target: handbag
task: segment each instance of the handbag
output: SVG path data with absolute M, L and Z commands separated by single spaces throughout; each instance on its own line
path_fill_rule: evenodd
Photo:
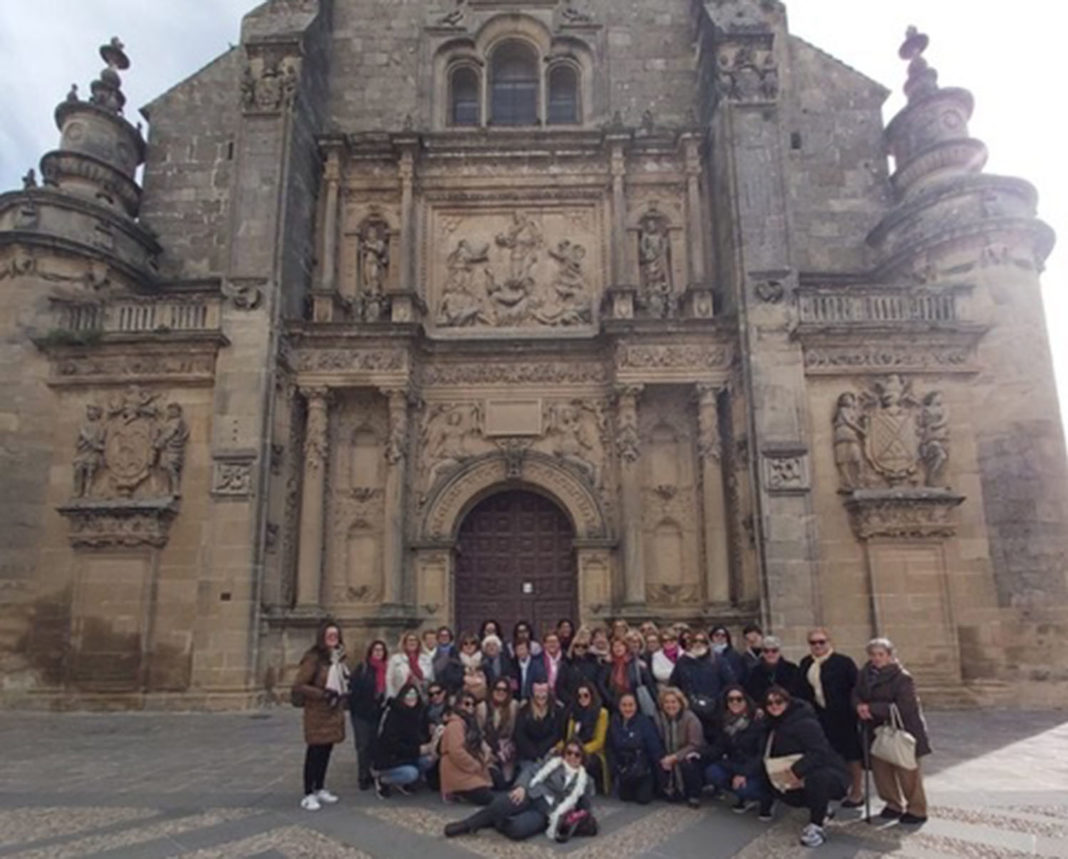
M 800 754 L 795 754 L 772 757 L 770 753 L 774 737 L 774 730 L 769 735 L 763 760 L 766 773 L 771 784 L 775 789 L 782 793 L 799 788 L 799 786 L 790 782 L 789 778 L 793 776 L 791 767 L 804 756 Z
M 635 748 L 620 755 L 620 761 L 617 771 L 617 777 L 620 782 L 631 784 L 643 780 L 649 776 L 651 769 L 648 758 L 643 748 Z
M 304 692 L 294 687 L 290 691 L 290 702 L 292 706 L 299 708 L 304 708 L 306 701 L 306 696 Z
M 585 809 L 573 809 L 560 820 L 555 835 L 555 841 L 562 843 L 567 841 L 573 836 L 582 836 L 591 837 L 596 835 L 598 831 L 598 824 L 591 812 Z
M 709 696 L 701 694 L 695 694 L 690 699 L 690 708 L 698 717 L 703 724 L 708 724 L 714 721 L 717 716 L 717 709 L 715 700 Z
M 896 704 L 890 704 L 890 722 L 875 728 L 871 751 L 873 756 L 907 770 L 915 770 L 918 766 L 916 758 L 916 738 L 904 728 L 903 719 Z

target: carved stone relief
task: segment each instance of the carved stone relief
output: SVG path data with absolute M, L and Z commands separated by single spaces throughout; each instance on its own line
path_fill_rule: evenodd
M 420 448 L 423 467 L 422 492 L 419 503 L 425 503 L 427 492 L 442 478 L 476 455 L 492 451 L 493 445 L 483 435 L 483 416 L 480 404 L 473 402 L 437 403 L 429 405 L 424 412 L 420 434 Z
M 439 238 L 431 251 L 431 287 L 434 321 L 439 328 L 568 328 L 592 324 L 594 303 L 601 283 L 600 264 L 590 250 L 599 247 L 594 220 L 586 210 L 547 210 L 471 213 L 466 215 L 436 214 L 433 234 Z
M 371 214 L 361 225 L 358 231 L 358 286 L 355 311 L 363 321 L 374 321 L 382 318 L 388 308 L 388 300 L 385 295 L 390 272 L 391 232 L 389 225 L 379 214 Z
M 255 451 L 235 451 L 215 453 L 211 495 L 218 497 L 247 498 L 252 494 L 254 476 L 253 469 L 256 458 Z
M 296 94 L 298 83 L 298 72 L 295 60 L 265 58 L 259 62 L 246 64 L 240 83 L 241 102 L 244 109 L 250 112 L 276 112 L 291 105 Z
M 806 492 L 810 489 L 810 473 L 807 450 L 787 448 L 780 449 L 769 448 L 762 452 L 763 473 L 765 489 L 769 492 L 784 494 Z
M 727 44 L 721 47 L 718 55 L 717 88 L 722 98 L 737 102 L 775 101 L 779 90 L 779 78 L 777 65 L 771 47 L 770 40 L 755 43 L 745 42 Z
M 653 202 L 642 216 L 638 235 L 639 293 L 637 297 L 638 308 L 654 318 L 665 318 L 676 315 L 677 307 L 672 286 L 672 270 L 670 237 L 667 218 Z
M 169 498 L 178 496 L 189 434 L 181 406 L 173 402 L 161 408 L 158 395 L 137 387 L 132 387 L 110 399 L 105 406 L 90 403 L 86 408 L 86 417 L 76 439 L 73 463 L 73 494 L 75 498 L 119 498 L 142 497 Z
M 897 370 L 967 373 L 976 372 L 974 349 L 971 345 L 928 345 L 918 344 L 908 344 L 868 345 L 864 344 L 844 345 L 806 345 L 804 349 L 805 372 L 809 374 L 845 375 L 857 372 L 885 372 Z
M 869 389 L 856 393 L 848 390 L 839 396 L 833 418 L 833 437 L 835 460 L 841 491 L 846 492 L 861 488 L 909 486 L 923 485 L 929 487 L 944 486 L 945 471 L 950 454 L 948 413 L 939 391 L 931 391 L 921 398 L 914 394 L 912 382 L 896 373 L 873 381 Z

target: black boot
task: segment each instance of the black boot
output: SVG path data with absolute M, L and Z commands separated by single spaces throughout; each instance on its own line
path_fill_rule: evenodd
M 444 828 L 444 833 L 446 837 L 455 837 L 461 835 L 467 834 L 472 831 L 466 820 L 460 820 L 446 824 Z

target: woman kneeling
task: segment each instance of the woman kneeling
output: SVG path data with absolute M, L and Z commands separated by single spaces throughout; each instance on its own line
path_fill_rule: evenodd
M 594 784 L 585 769 L 586 756 L 580 741 L 572 740 L 565 744 L 562 756 L 549 758 L 543 765 L 520 776 L 519 783 L 511 792 L 498 794 L 491 804 L 462 820 L 447 824 L 444 831 L 447 837 L 453 837 L 491 826 L 512 840 L 523 840 L 541 831 L 554 840 L 565 840 L 578 831 L 593 834 L 595 825 L 589 811 L 590 800 L 594 793 Z

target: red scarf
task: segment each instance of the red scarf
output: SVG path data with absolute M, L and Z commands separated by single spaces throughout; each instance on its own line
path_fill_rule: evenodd
M 679 654 L 679 647 L 677 643 L 672 644 L 665 644 L 662 649 L 666 657 L 673 663 L 677 662 Z
M 407 653 L 411 676 L 421 682 L 425 679 L 423 673 L 419 660 L 419 650 Z
M 386 660 L 372 657 L 368 661 L 369 665 L 375 676 L 375 691 L 376 697 L 383 695 L 385 691 L 386 677 L 386 668 L 387 670 Z
M 628 653 L 620 657 L 613 657 L 612 662 L 611 682 L 612 686 L 617 692 L 622 693 L 629 691 L 629 685 L 627 677 L 627 671 L 630 660 L 630 654 Z

